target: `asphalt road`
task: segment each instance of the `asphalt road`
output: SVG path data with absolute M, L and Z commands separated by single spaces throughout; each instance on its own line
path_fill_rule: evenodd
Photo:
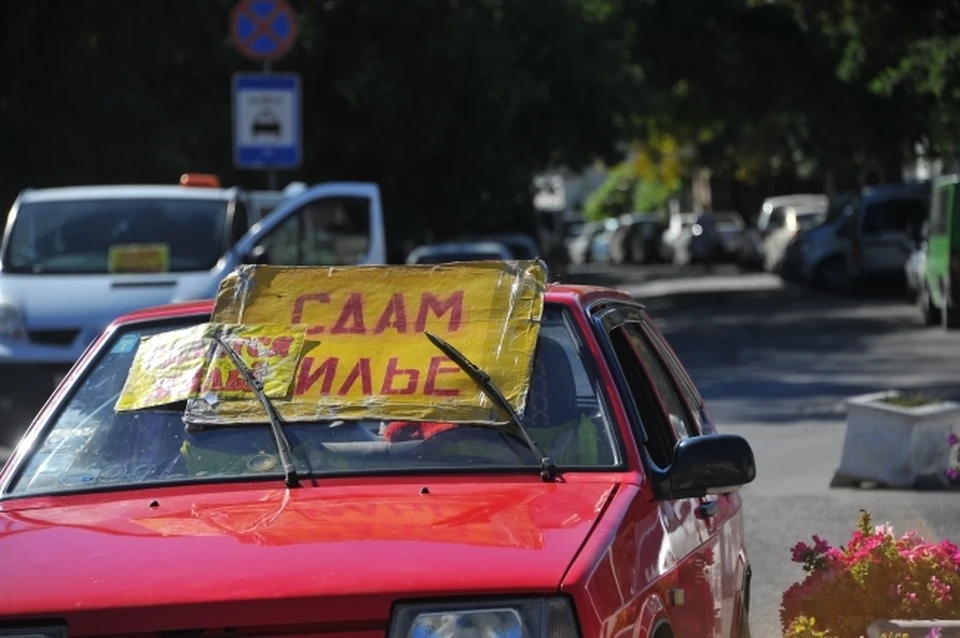
M 758 466 L 758 480 L 742 491 L 749 551 L 754 571 L 751 623 L 754 636 L 780 636 L 779 611 L 781 593 L 803 574 L 789 559 L 791 545 L 816 533 L 837 545 L 846 542 L 862 507 L 872 514 L 876 523 L 890 522 L 898 533 L 917 528 L 926 538 L 960 540 L 960 492 L 830 489 L 829 484 L 838 465 L 844 433 L 843 401 L 850 396 L 884 389 L 919 390 L 948 398 L 960 398 L 960 334 L 921 326 L 916 309 L 898 297 L 849 298 L 821 295 L 782 285 L 776 277 L 764 274 L 739 274 L 734 270 L 678 275 L 669 267 L 584 267 L 572 273 L 575 279 L 623 288 L 645 303 L 697 383 L 720 430 L 746 436 L 754 449 Z

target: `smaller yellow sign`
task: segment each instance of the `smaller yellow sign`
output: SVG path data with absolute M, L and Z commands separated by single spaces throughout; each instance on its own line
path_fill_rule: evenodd
M 252 398 L 252 392 L 231 358 L 212 339 L 217 332 L 240 357 L 257 379 L 263 383 L 265 392 L 269 398 L 285 398 L 290 392 L 303 345 L 306 329 L 296 326 L 224 324 L 206 323 L 194 327 L 171 331 L 143 338 L 132 363 L 126 382 L 115 407 L 116 411 L 128 411 L 181 402 L 213 393 L 220 399 L 235 399 Z
M 170 252 L 168 243 L 153 243 L 151 244 L 132 244 L 114 245 L 109 248 L 108 259 L 108 270 L 112 273 L 157 273 L 169 271 Z

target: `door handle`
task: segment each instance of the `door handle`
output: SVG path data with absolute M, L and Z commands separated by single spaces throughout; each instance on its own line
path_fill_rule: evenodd
M 716 500 L 712 500 L 700 504 L 697 508 L 698 517 L 705 519 L 711 518 L 717 514 L 719 510 L 719 506 Z

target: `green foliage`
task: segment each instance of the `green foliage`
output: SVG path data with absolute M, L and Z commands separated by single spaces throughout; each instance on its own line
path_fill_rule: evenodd
M 611 170 L 605 181 L 591 195 L 584 204 L 584 215 L 587 220 L 596 221 L 611 217 L 615 217 L 625 213 L 633 212 L 634 196 L 634 190 L 639 180 L 628 163 L 622 163 Z

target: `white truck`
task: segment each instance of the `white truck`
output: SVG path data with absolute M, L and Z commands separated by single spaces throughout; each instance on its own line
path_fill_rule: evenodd
M 215 175 L 185 174 L 179 185 L 93 186 L 23 190 L 9 213 L 0 251 L 0 447 L 14 444 L 64 375 L 100 331 L 118 315 L 150 306 L 214 297 L 220 280 L 242 263 L 265 263 L 281 265 L 342 265 L 387 263 L 380 189 L 374 183 L 340 182 L 319 184 L 282 199 L 266 218 L 260 219 L 258 203 L 242 188 L 221 188 Z

